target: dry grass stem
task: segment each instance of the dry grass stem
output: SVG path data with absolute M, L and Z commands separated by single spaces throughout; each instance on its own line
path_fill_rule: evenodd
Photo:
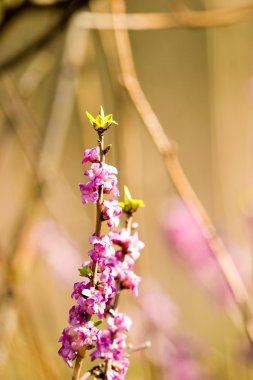
M 230 25 L 250 21 L 253 19 L 253 5 L 249 5 L 244 7 L 234 7 L 223 9 L 204 11 L 200 11 L 182 10 L 174 12 L 158 13 L 118 14 L 113 16 L 109 13 L 100 13 L 80 12 L 74 17 L 74 21 L 77 26 L 83 29 L 92 29 L 113 30 L 115 23 L 118 29 L 125 30 L 155 30 L 164 29 L 187 28 L 204 28 Z

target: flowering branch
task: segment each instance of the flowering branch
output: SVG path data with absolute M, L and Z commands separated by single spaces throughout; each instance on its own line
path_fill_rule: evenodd
M 82 163 L 91 162 L 91 167 L 83 173 L 89 178 L 88 182 L 79 184 L 84 205 L 89 202 L 96 204 L 97 215 L 95 232 L 89 240 L 93 247 L 88 254 L 91 260 L 84 262 L 79 270 L 81 276 L 85 277 L 84 281 L 75 283 L 72 296 L 78 303 L 69 310 L 69 326 L 64 329 L 59 340 L 62 344 L 59 353 L 70 367 L 73 367 L 72 361 L 76 360 L 71 380 L 80 380 L 81 369 L 86 351 L 90 350 L 91 361 L 101 358 L 101 362 L 84 375 L 84 380 L 91 375 L 108 380 L 123 380 L 129 365 L 129 360 L 124 351 L 126 344 L 126 333 L 130 329 L 131 321 L 126 315 L 117 310 L 120 295 L 123 289 L 129 289 L 137 296 L 140 279 L 133 270 L 135 260 L 140 256 L 139 252 L 145 245 L 139 240 L 136 230 L 131 234 L 132 215 L 144 204 L 141 200 L 132 199 L 129 190 L 125 187 L 124 202 L 119 203 L 113 199 L 104 200 L 104 195 L 111 194 L 116 198 L 119 194 L 117 183 L 117 169 L 105 163 L 105 157 L 110 149 L 110 145 L 104 149 L 104 133 L 114 122 L 111 115 L 105 116 L 102 106 L 96 119 L 87 112 L 87 115 L 92 125 L 98 134 L 98 146 L 85 151 Z M 118 231 L 112 230 L 119 225 L 119 218 L 123 211 L 127 215 L 126 227 Z M 106 235 L 101 235 L 102 225 L 105 220 L 111 231 Z M 105 319 L 107 324 L 107 329 L 99 329 L 98 327 Z M 114 246 L 120 247 L 118 250 Z

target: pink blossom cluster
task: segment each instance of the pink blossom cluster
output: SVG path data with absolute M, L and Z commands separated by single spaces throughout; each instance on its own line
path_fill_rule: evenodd
M 131 321 L 126 315 L 117 311 L 115 301 L 120 291 L 127 288 L 137 295 L 140 278 L 134 274 L 134 262 L 140 255 L 139 251 L 145 246 L 139 239 L 137 232 L 131 234 L 125 227 L 118 232 L 111 229 L 108 235 L 92 235 L 89 240 L 92 247 L 88 253 L 90 260 L 83 263 L 79 273 L 84 277 L 83 281 L 75 283 L 71 297 L 77 302 L 69 311 L 69 326 L 64 329 L 59 340 L 62 344 L 59 353 L 69 366 L 73 367 L 72 361 L 76 358 L 81 349 L 93 350 L 90 355 L 92 360 L 101 359 L 103 364 L 101 368 L 101 377 L 111 380 L 122 380 L 127 370 L 129 362 L 124 352 L 126 345 L 126 332 L 130 329 Z M 88 182 L 80 185 L 81 194 L 83 203 L 89 202 L 94 203 L 98 202 L 99 193 L 102 189 L 103 194 L 111 194 L 118 197 L 117 178 L 117 169 L 100 161 L 99 148 L 93 148 L 84 152 L 83 163 L 90 162 L 92 166 L 83 173 L 88 177 Z M 106 221 L 110 228 L 120 225 L 119 220 L 122 210 L 115 199 L 103 200 L 101 204 L 101 222 Z M 104 319 L 107 323 L 107 329 L 98 329 L 97 327 Z M 105 365 L 110 360 L 110 366 Z M 94 274 L 96 266 L 96 277 Z
M 111 261 L 111 265 L 113 277 L 119 281 L 121 289 L 126 289 L 131 290 L 137 297 L 138 293 L 138 285 L 141 279 L 134 272 L 134 265 L 135 261 L 140 255 L 139 251 L 144 248 L 144 243 L 139 240 L 137 232 L 135 232 L 132 236 L 127 229 L 123 228 L 118 232 L 116 231 L 109 231 L 109 237 L 113 243 L 121 248 L 120 250 L 116 250 L 114 257 Z

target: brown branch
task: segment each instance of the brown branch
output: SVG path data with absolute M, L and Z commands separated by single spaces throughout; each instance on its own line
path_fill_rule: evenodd
M 92 375 L 90 371 L 86 372 L 80 379 L 81 380 L 86 380 Z
M 152 139 L 157 149 L 163 158 L 167 171 L 176 190 L 191 212 L 202 230 L 204 236 L 231 291 L 242 318 L 243 324 L 251 343 L 253 343 L 253 332 L 251 324 L 252 318 L 252 308 L 247 288 L 245 286 L 232 259 L 220 237 L 219 237 L 211 220 L 190 184 L 182 168 L 172 144 L 166 135 L 162 126 L 147 99 L 141 87 L 136 75 L 131 48 L 130 42 L 127 30 L 121 30 L 117 28 L 116 18 L 114 29 L 118 56 L 123 84 L 127 92 Z M 114 17 L 125 12 L 125 7 L 124 0 L 110 0 L 113 14 Z
M 164 29 L 187 28 L 204 28 L 231 25 L 249 21 L 253 19 L 253 5 L 249 5 L 244 7 L 234 7 L 222 9 L 201 11 L 182 10 L 174 12 L 154 13 L 144 13 L 120 14 L 114 15 L 114 21 L 111 13 L 101 13 L 79 12 L 75 17 L 74 21 L 78 27 L 86 29 L 97 29 L 112 30 L 115 23 L 118 29 L 125 30 L 157 30 Z
M 77 380 L 79 379 L 82 366 L 85 355 L 86 349 L 86 347 L 83 347 L 81 350 L 80 348 L 76 358 L 75 363 L 75 364 L 72 376 L 72 380 Z

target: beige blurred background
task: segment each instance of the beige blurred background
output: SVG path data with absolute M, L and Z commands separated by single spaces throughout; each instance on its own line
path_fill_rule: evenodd
M 83 180 L 81 160 L 83 150 L 96 145 L 96 137 L 85 116 L 85 110 L 95 115 L 101 103 L 107 113 L 112 113 L 119 126 L 110 129 L 106 135 L 106 142 L 114 144 L 109 162 L 118 167 L 120 188 L 127 184 L 134 197 L 143 199 L 146 206 L 137 217 L 140 236 L 146 247 L 137 265 L 137 273 L 156 282 L 180 307 L 179 329 L 185 329 L 207 345 L 207 366 L 218 379 L 250 379 L 253 375 L 251 366 L 239 362 L 234 354 L 244 339 L 241 331 L 237 329 L 225 311 L 191 278 L 190 274 L 170 257 L 169 250 L 161 231 L 161 213 L 165 202 L 175 191 L 166 171 L 163 161 L 126 93 L 119 84 L 119 68 L 113 32 L 109 30 L 97 30 L 85 25 L 85 18 L 76 18 L 78 12 L 110 12 L 105 0 L 94 0 L 89 3 L 90 9 L 80 7 L 57 32 L 52 31 L 51 37 L 44 46 L 4 67 L 0 73 L 0 202 L 1 206 L 0 227 L 1 272 L 0 355 L 0 378 L 4 380 L 22 379 L 71 379 L 71 372 L 56 353 L 59 348 L 57 341 L 67 321 L 68 310 L 72 303 L 70 297 L 73 282 L 78 280 L 77 268 L 87 256 L 88 238 L 93 232 L 95 216 L 94 207 L 81 205 L 78 183 Z M 198 28 L 179 27 L 156 30 L 129 31 L 138 78 L 147 98 L 161 122 L 168 137 L 177 143 L 179 157 L 186 174 L 199 197 L 218 229 L 242 248 L 242 255 L 250 250 L 250 233 L 245 224 L 245 212 L 252 206 L 253 154 L 253 39 L 252 18 L 227 25 Z M 0 30 L 0 65 L 54 25 L 69 2 L 57 7 L 42 0 L 35 5 L 24 7 L 5 25 L 5 18 L 23 3 L 3 0 L 2 26 Z M 206 1 L 126 0 L 128 13 L 199 11 L 248 6 L 253 8 L 253 2 L 238 0 Z M 159 373 L 142 354 L 138 354 L 133 358 L 127 379 L 159 379 Z M 124 308 L 137 317 L 138 327 L 142 315 L 132 296 L 125 296 Z

